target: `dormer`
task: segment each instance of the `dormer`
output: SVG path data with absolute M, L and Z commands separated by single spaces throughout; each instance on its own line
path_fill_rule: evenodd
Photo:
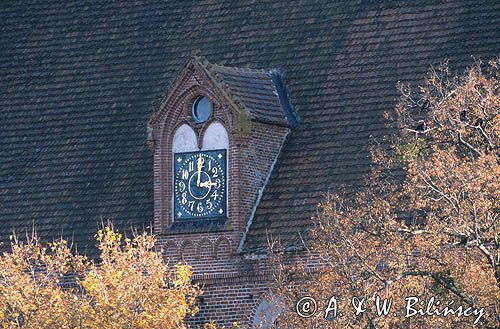
M 250 220 L 266 182 L 288 133 L 298 122 L 280 72 L 275 70 L 270 71 L 227 67 L 208 63 L 205 59 L 194 56 L 187 63 L 178 75 L 168 93 L 151 119 L 148 126 L 148 141 L 154 153 L 154 174 L 155 234 L 168 234 L 216 232 L 230 232 L 242 234 Z

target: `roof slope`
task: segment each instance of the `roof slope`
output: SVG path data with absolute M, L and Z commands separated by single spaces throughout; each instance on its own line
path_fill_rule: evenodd
M 370 135 L 378 136 L 384 131 L 380 112 L 394 106 L 396 94 L 395 84 L 397 80 L 418 82 L 430 65 L 448 57 L 453 67 L 461 69 L 472 61 L 471 55 L 487 59 L 500 53 L 500 3 L 493 1 L 349 1 L 312 0 L 266 1 L 140 1 L 90 3 L 75 1 L 40 1 L 0 4 L 0 236 L 5 238 L 13 227 L 31 226 L 34 220 L 44 238 L 66 234 L 73 236 L 81 249 L 92 244 L 92 236 L 101 218 L 113 218 L 121 226 L 148 226 L 153 216 L 152 179 L 152 156 L 146 145 L 146 124 L 154 107 L 188 57 L 197 49 L 211 62 L 230 66 L 262 69 L 279 68 L 283 73 L 302 121 L 289 137 L 263 196 L 246 241 L 246 251 L 256 250 L 265 245 L 266 232 L 291 243 L 308 225 L 310 217 L 322 194 L 341 185 L 358 186 L 369 165 L 367 145 Z
M 215 64 L 208 64 L 208 68 L 225 86 L 231 95 L 243 103 L 242 107 L 248 111 L 252 119 L 262 122 L 284 126 L 291 126 L 295 127 L 297 124 L 297 119 L 287 92 L 282 81 L 282 77 L 280 72 L 276 70 L 271 71 L 242 68 L 227 67 Z

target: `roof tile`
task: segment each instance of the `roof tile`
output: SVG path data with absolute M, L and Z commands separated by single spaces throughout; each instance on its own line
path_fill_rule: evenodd
M 360 187 L 369 167 L 368 146 L 371 136 L 380 136 L 385 132 L 381 112 L 393 108 L 397 97 L 396 81 L 419 83 L 430 65 L 448 58 L 453 68 L 462 69 L 473 61 L 472 57 L 487 59 L 500 54 L 500 3 L 493 1 L 460 0 L 456 1 L 344 1 L 314 0 L 267 1 L 172 1 L 124 2 L 38 1 L 0 3 L 0 224 L 0 237 L 5 241 L 13 228 L 30 228 L 34 222 L 45 240 L 64 234 L 76 242 L 80 250 L 92 250 L 94 232 L 101 221 L 112 218 L 120 228 L 149 226 L 153 217 L 152 156 L 146 145 L 146 124 L 157 101 L 190 55 L 197 48 L 210 62 L 232 67 L 255 68 L 258 76 L 264 76 L 269 68 L 279 68 L 290 90 L 294 105 L 300 115 L 300 123 L 289 136 L 256 213 L 245 244 L 245 252 L 252 252 L 267 247 L 266 233 L 290 244 L 299 241 L 311 223 L 310 218 L 323 193 L 344 186 L 354 189 Z M 225 73 L 228 85 L 260 117 L 267 116 L 269 120 L 281 120 L 276 107 L 268 97 L 269 84 L 254 76 L 233 78 L 230 71 Z

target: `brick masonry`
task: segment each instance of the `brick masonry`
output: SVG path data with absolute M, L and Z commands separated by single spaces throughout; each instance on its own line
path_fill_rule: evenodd
M 246 325 L 252 322 L 252 315 L 268 285 L 268 277 L 267 272 L 241 256 L 237 251 L 246 229 L 259 195 L 265 184 L 283 143 L 289 131 L 288 127 L 251 120 L 249 130 L 242 133 L 238 123 L 240 113 L 229 105 L 232 101 L 209 76 L 206 69 L 200 61 L 191 59 L 175 80 L 167 96 L 150 122 L 151 137 L 149 141 L 154 153 L 154 200 L 155 206 L 154 231 L 158 238 L 158 245 L 168 262 L 188 261 L 193 267 L 193 280 L 203 287 L 204 294 L 199 301 L 200 313 L 189 322 L 195 327 L 200 326 L 206 321 L 215 321 L 220 325 L 231 325 L 234 321 Z M 228 161 L 228 222 L 222 229 L 206 231 L 196 229 L 178 232 L 171 229 L 172 220 L 171 205 L 173 185 L 172 178 L 172 141 L 174 133 L 179 126 L 186 124 L 193 128 L 198 138 L 198 146 L 201 150 L 204 130 L 214 121 L 222 123 L 227 130 L 229 138 Z M 211 100 L 213 111 L 212 116 L 206 123 L 194 124 L 191 115 L 191 105 L 194 98 L 203 94 Z

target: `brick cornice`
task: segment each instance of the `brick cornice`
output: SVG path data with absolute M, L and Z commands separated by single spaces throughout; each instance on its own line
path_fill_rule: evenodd
M 272 277 L 272 270 L 262 270 L 257 272 L 252 271 L 238 272 L 225 272 L 205 274 L 196 274 L 192 276 L 193 282 L 198 283 L 214 283 L 221 284 L 219 283 L 250 282 L 258 282 L 270 280 Z

